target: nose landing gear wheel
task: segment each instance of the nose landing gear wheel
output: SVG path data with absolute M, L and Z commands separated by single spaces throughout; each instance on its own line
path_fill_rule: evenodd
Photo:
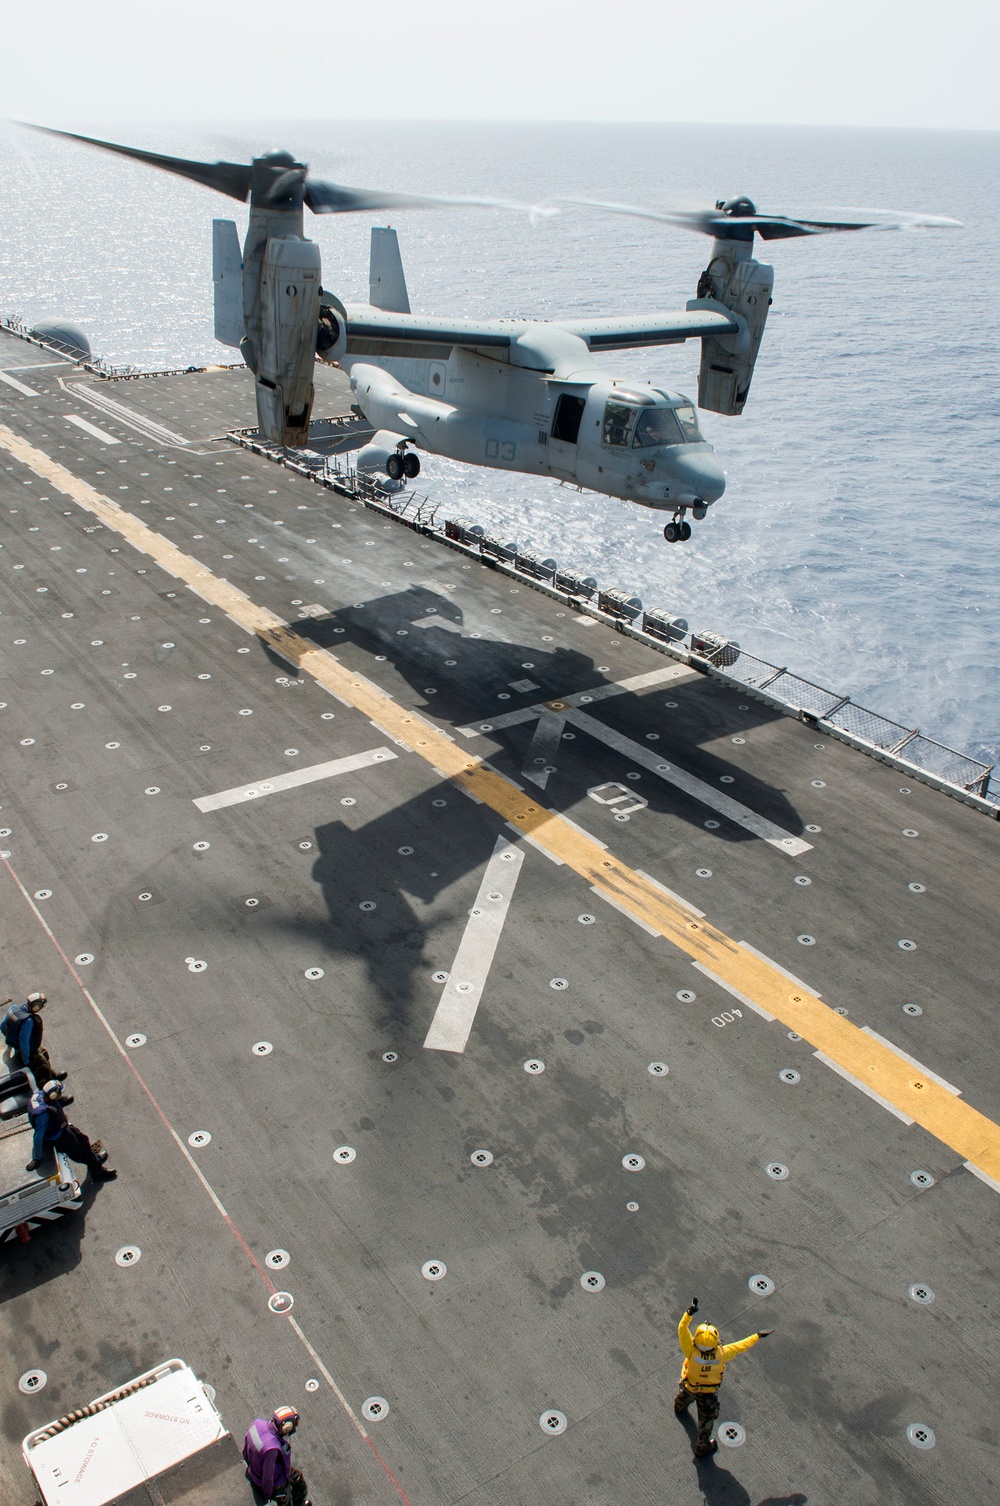
M 412 453 L 407 453 L 403 460 L 403 470 L 406 477 L 413 480 L 420 472 L 421 467 L 419 457 Z
M 401 479 L 404 472 L 404 458 L 397 453 L 394 453 L 388 456 L 386 463 L 386 471 L 388 476 L 395 481 Z
M 664 527 L 663 532 L 665 540 L 670 543 L 682 542 L 690 539 L 692 531 L 689 523 L 679 517 L 676 517 Z

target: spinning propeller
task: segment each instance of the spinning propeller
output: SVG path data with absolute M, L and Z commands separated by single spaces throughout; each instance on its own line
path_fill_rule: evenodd
M 166 155 L 22 122 L 27 128 L 57 137 L 91 145 L 161 169 L 211 188 L 246 203 L 253 187 L 256 207 L 282 209 L 301 202 L 316 215 L 411 208 L 465 207 L 470 208 L 502 208 L 534 213 L 553 213 L 534 206 L 493 197 L 419 195 L 354 188 L 309 178 L 307 167 L 285 151 L 273 151 L 256 160 L 271 169 L 266 186 L 254 181 L 254 166 L 227 162 L 204 163 Z
M 623 204 L 585 199 L 571 199 L 567 202 L 620 214 L 662 222 L 708 235 L 719 240 L 752 240 L 754 232 L 766 241 L 842 231 L 929 228 L 960 228 L 962 222 L 946 217 L 891 210 L 847 209 L 839 211 L 839 216 L 858 216 L 858 218 L 813 218 L 760 214 L 749 197 L 740 196 L 726 201 L 717 201 L 714 208 L 674 208 L 655 210 Z

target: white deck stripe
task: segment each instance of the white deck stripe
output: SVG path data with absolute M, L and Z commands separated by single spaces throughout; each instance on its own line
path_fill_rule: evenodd
M 91 424 L 80 416 L 75 414 L 65 414 L 65 419 L 90 435 L 109 445 L 115 445 L 121 442 L 118 438 L 112 436 L 96 426 Z
M 262 780 L 195 799 L 193 802 L 200 811 L 205 813 L 339 775 L 356 771 L 384 761 L 395 760 L 398 755 L 387 747 L 382 747 L 278 775 L 268 776 Z
M 928 1068 L 922 1063 L 892 1042 L 885 1038 L 869 1027 L 865 1026 L 862 1031 L 876 1041 L 915 1068 L 921 1075 L 935 1082 L 949 1093 L 960 1097 L 962 1091 Z
M 748 1008 L 758 1014 L 768 1022 L 773 1022 L 775 1018 L 761 1006 L 699 962 L 695 961 L 691 965 Z
M 737 944 L 771 967 L 807 992 L 812 994 L 817 998 L 823 998 L 818 991 L 749 943 L 742 939 Z
M 563 696 L 553 697 L 571 707 L 577 707 L 585 697 L 589 703 L 684 678 L 700 678 L 698 673 L 681 664 L 672 664 L 652 671 Z M 470 724 L 456 729 L 465 737 L 481 736 L 484 727 L 500 730 L 525 722 L 554 709 L 549 701 L 507 712 L 474 725 Z
M 559 812 L 559 818 L 562 822 L 571 827 L 599 847 L 605 850 L 608 850 L 608 844 L 595 836 L 583 826 L 573 820 L 563 812 Z
M 425 1049 L 456 1052 L 464 1052 L 500 938 L 524 857 L 522 848 L 500 835 L 488 863 L 453 964 L 424 1043 Z
M 841 1077 L 907 1125 L 911 1125 L 915 1122 L 901 1110 L 878 1094 L 871 1088 L 855 1077 L 839 1064 L 821 1052 L 817 1051 L 812 1054 Z
M 186 447 L 190 444 L 187 439 L 144 415 L 140 414 L 100 392 L 89 389 L 80 383 L 63 383 L 65 390 L 72 393 L 75 398 L 84 401 L 116 418 L 127 426 L 135 429 L 146 436 L 167 444 Z
M 635 869 L 636 873 L 675 902 L 683 906 L 700 919 L 705 919 L 705 912 L 698 908 L 689 900 L 667 887 L 648 873 L 640 869 Z
M 1000 1182 L 991 1177 L 973 1163 L 969 1161 L 963 1161 L 963 1166 L 984 1183 L 989 1186 L 995 1191 L 1000 1193 Z
M 604 890 L 595 885 L 591 885 L 591 891 L 609 905 L 656 939 L 660 939 L 660 932 L 637 916 Z
M 5 372 L 0 370 L 0 380 L 23 395 L 32 396 L 39 396 L 37 390 L 17 380 Z
M 564 866 L 563 860 L 535 838 L 522 831 L 512 822 L 505 822 L 506 826 L 523 842 L 533 847 L 556 866 Z
M 663 756 L 652 751 L 623 734 L 581 711 L 573 710 L 566 713 L 567 722 L 653 773 L 664 781 L 762 839 L 784 855 L 796 857 L 811 849 L 811 844 L 797 838 L 712 786 L 664 761 Z
M 520 772 L 522 777 L 529 780 L 544 790 L 547 785 L 549 774 L 548 769 L 553 766 L 566 720 L 561 714 L 546 710 L 540 715 Z
M 675 663 L 617 681 L 603 684 L 592 689 L 574 693 L 563 698 L 572 706 L 578 706 L 584 697 L 588 697 L 590 702 L 605 699 L 611 696 L 647 689 L 654 686 L 686 678 L 697 679 L 702 678 L 698 672 L 681 663 Z

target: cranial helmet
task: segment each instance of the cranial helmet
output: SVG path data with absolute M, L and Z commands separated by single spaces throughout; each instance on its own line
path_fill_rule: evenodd
M 34 1006 L 41 1007 L 45 1005 L 47 1001 L 46 994 L 39 992 L 34 992 L 29 994 L 26 1001 L 29 1006 Z
M 43 1096 L 47 1098 L 56 1097 L 61 1097 L 63 1092 L 63 1085 L 59 1080 L 53 1079 L 46 1082 L 42 1087 Z
M 274 1410 L 272 1415 L 273 1421 L 279 1433 L 284 1436 L 289 1436 L 294 1433 L 300 1420 L 300 1415 L 291 1406 L 280 1406 Z
M 704 1351 L 714 1350 L 720 1342 L 720 1335 L 718 1329 L 713 1325 L 701 1324 L 694 1333 L 694 1342 L 697 1347 Z

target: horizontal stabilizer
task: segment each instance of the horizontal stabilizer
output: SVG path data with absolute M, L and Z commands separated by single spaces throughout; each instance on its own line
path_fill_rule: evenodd
M 244 324 L 242 278 L 242 255 L 236 225 L 231 220 L 215 219 L 213 225 L 214 331 L 216 340 L 223 344 L 238 348 L 244 335 Z
M 407 314 L 411 313 L 396 231 L 388 227 L 371 227 L 370 265 L 370 302 L 373 307 L 386 311 Z

